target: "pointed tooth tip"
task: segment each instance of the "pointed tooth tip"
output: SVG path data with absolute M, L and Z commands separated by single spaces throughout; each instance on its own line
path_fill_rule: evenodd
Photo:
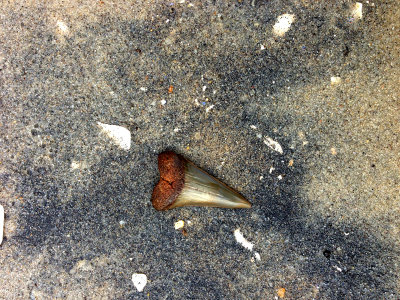
M 251 208 L 252 204 L 236 191 L 221 182 L 181 156 L 171 151 L 167 151 L 159 154 L 158 159 L 158 164 L 160 175 L 160 180 L 154 188 L 151 200 L 154 208 L 158 210 L 168 210 L 176 207 L 191 206 L 203 206 L 229 208 Z
M 245 200 L 243 201 L 246 201 L 242 203 L 244 204 L 240 207 L 237 208 L 251 208 L 252 206 L 252 205 L 249 201 Z

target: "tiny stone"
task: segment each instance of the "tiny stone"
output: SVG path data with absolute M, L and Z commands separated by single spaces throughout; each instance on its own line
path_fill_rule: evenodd
M 147 276 L 144 274 L 138 274 L 136 273 L 132 275 L 132 281 L 134 285 L 139 292 L 142 292 L 147 283 Z
M 182 220 L 180 220 L 174 223 L 174 227 L 177 231 L 178 230 L 184 227 L 184 221 Z

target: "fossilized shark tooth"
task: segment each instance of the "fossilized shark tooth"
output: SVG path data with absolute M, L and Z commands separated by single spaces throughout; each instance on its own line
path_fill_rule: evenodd
M 151 200 L 154 208 L 158 210 L 165 210 L 185 206 L 203 206 L 229 208 L 250 208 L 251 204 L 241 195 L 226 185 L 196 166 L 191 162 L 179 155 L 171 151 L 160 153 L 158 159 L 158 166 L 160 174 L 160 180 L 153 191 Z

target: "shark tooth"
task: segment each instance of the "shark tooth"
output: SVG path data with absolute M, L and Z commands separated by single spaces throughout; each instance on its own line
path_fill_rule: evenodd
M 151 200 L 154 208 L 158 210 L 165 210 L 185 206 L 203 206 L 227 208 L 250 208 L 251 204 L 241 195 L 228 186 L 204 171 L 183 157 L 171 151 L 159 153 L 158 160 L 158 166 L 160 174 L 160 179 L 153 191 Z

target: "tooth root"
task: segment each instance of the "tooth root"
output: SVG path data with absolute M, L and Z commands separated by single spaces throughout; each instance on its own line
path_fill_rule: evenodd
M 251 204 L 241 195 L 226 185 L 182 157 L 172 152 L 164 152 L 159 155 L 159 162 L 160 180 L 154 189 L 152 197 L 152 204 L 158 210 L 163 210 L 185 206 L 203 206 L 229 208 L 250 208 Z

